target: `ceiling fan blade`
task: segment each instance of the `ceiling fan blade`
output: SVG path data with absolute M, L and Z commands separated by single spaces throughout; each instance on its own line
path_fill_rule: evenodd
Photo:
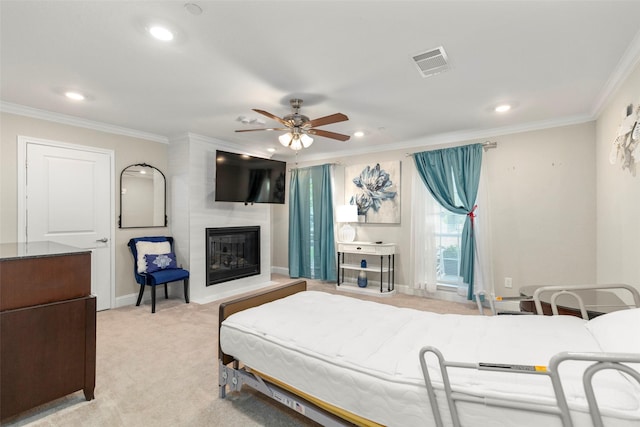
M 290 124 L 281 118 L 270 113 L 266 111 L 258 109 L 254 109 L 252 110 L 256 112 L 266 116 L 276 121 L 285 126 L 290 127 Z
M 338 140 L 342 141 L 346 141 L 350 139 L 350 136 L 324 130 L 315 129 L 311 129 L 307 131 L 310 134 Z
M 316 127 L 349 120 L 345 114 L 339 113 L 338 113 L 312 120 L 307 123 L 312 127 Z
M 291 129 L 287 128 L 259 128 L 257 129 L 249 129 L 235 130 L 235 132 L 243 132 L 262 131 L 288 131 Z

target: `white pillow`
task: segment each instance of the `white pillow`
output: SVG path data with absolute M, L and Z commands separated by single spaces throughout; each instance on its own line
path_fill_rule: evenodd
M 632 309 L 626 309 L 599 316 L 587 322 L 586 327 L 595 338 L 604 352 L 614 352 L 635 353 L 640 354 L 640 308 L 634 308 Z
M 147 264 L 145 259 L 145 255 L 156 255 L 167 254 L 171 252 L 171 246 L 168 241 L 158 242 L 139 241 L 136 242 L 137 258 L 137 269 L 138 273 L 145 273 L 147 270 Z

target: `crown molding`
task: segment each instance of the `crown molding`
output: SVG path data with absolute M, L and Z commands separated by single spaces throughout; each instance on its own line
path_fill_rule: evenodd
M 298 161 L 314 161 L 334 159 L 338 157 L 354 156 L 367 154 L 400 150 L 408 150 L 410 151 L 436 145 L 451 144 L 475 140 L 484 140 L 504 135 L 515 134 L 552 128 L 581 124 L 595 120 L 593 116 L 585 114 L 566 118 L 526 123 L 517 125 L 481 130 L 473 130 L 445 133 L 417 138 L 403 142 L 370 146 L 366 148 L 357 150 L 345 150 L 338 153 L 323 153 L 315 155 L 307 155 L 301 152 L 298 157 Z M 279 156 L 286 161 L 291 161 L 293 156 Z
M 628 47 L 614 70 L 609 77 L 592 108 L 592 116 L 595 118 L 599 117 L 610 99 L 616 92 L 631 73 L 640 62 L 640 30 L 638 32 Z
M 62 124 L 85 128 L 98 131 L 131 137 L 167 144 L 169 139 L 164 136 L 109 124 L 80 118 L 73 116 L 62 114 L 16 104 L 0 101 L 0 111 L 13 114 L 39 119 Z

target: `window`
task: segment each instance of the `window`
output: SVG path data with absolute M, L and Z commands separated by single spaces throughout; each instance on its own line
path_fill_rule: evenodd
M 436 279 L 439 284 L 462 285 L 462 280 L 459 275 L 460 267 L 460 257 L 461 235 L 464 226 L 465 216 L 449 212 L 439 204 L 438 213 L 436 223 L 436 229 L 434 232 L 435 246 L 437 249 L 436 269 L 437 275 Z
M 467 287 L 459 276 L 461 237 L 466 216 L 450 212 L 441 206 L 428 191 L 419 177 L 415 173 L 412 191 L 413 195 L 412 223 L 413 249 L 413 265 L 414 287 L 432 292 L 440 291 L 465 292 Z
M 412 284 L 418 295 L 426 291 L 430 296 L 450 300 L 456 300 L 468 297 L 469 286 L 460 278 L 462 233 L 468 215 L 451 213 L 440 205 L 427 189 L 416 170 L 412 177 L 412 228 L 411 232 Z M 485 168 L 482 166 L 474 211 L 473 234 L 475 238 L 474 259 L 473 293 L 484 292 L 492 292 L 493 272 L 491 261 L 489 197 Z M 462 206 L 461 202 L 456 195 L 455 205 Z

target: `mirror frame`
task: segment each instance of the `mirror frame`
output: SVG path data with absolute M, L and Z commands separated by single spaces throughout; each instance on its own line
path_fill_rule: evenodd
M 162 171 L 155 167 L 149 164 L 143 163 L 135 163 L 137 164 L 132 164 L 126 167 L 121 171 L 120 178 L 120 210 L 118 218 L 118 227 L 122 229 L 139 228 L 152 228 L 167 227 L 168 223 L 167 210 L 166 212 L 167 202 L 166 178 Z M 164 225 L 126 226 L 122 227 L 122 211 L 123 213 L 122 186 L 123 174 L 128 168 L 138 166 L 151 168 L 159 172 L 163 179 L 164 185 L 163 193 L 164 195 Z

